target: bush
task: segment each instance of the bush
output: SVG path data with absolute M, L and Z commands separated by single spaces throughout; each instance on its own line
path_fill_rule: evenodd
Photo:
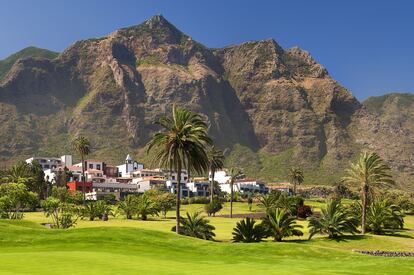
M 223 207 L 222 203 L 218 199 L 214 199 L 211 203 L 206 204 L 204 208 L 205 208 L 205 212 L 210 216 L 213 215 L 214 217 L 216 213 L 220 211 Z
M 353 234 L 359 231 L 357 229 L 358 223 L 358 219 L 353 212 L 346 208 L 341 204 L 340 200 L 328 200 L 326 207 L 321 209 L 321 213 L 320 217 L 312 217 L 308 218 L 309 222 L 309 234 L 310 232 L 309 240 L 316 234 L 328 234 L 328 237 L 333 239 L 343 235 L 343 234 L 347 232 Z
M 263 239 L 265 235 L 265 231 L 263 226 L 260 224 L 256 224 L 256 221 L 253 219 L 248 217 L 238 222 L 232 232 L 233 238 L 232 237 L 233 242 L 245 242 L 243 243 L 259 242 Z
M 279 208 L 275 208 L 268 212 L 266 217 L 263 220 L 262 224 L 264 228 L 266 237 L 273 237 L 275 241 L 280 242 L 283 238 L 291 236 L 302 236 L 303 232 L 298 229 L 303 227 L 303 226 L 296 224 L 295 218 L 289 214 L 289 212 L 284 209 Z
M 215 227 L 209 224 L 209 221 L 201 216 L 200 217 L 200 213 L 195 213 L 191 215 L 186 212 L 187 218 L 180 217 L 180 225 L 181 225 L 179 234 L 202 239 L 209 240 L 213 240 L 213 237 L 215 237 L 213 230 L 215 230 Z M 171 230 L 175 232 L 177 227 L 175 225 Z
M 306 205 L 302 205 L 297 208 L 297 217 L 300 218 L 304 219 L 313 215 L 313 213 L 310 206 Z
M 169 192 L 167 192 L 156 190 L 158 191 L 154 191 L 147 193 L 147 192 L 144 194 L 148 195 L 151 200 L 156 203 L 156 207 L 161 213 L 165 219 L 168 211 L 173 209 L 176 204 L 176 199 L 175 195 Z M 154 190 L 156 189 L 151 189 Z

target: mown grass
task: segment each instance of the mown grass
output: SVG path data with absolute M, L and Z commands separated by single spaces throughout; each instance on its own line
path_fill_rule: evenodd
M 305 226 L 305 236 L 292 238 L 280 243 L 275 243 L 268 240 L 262 243 L 248 244 L 236 244 L 230 242 L 232 229 L 238 220 L 220 217 L 209 217 L 211 223 L 216 227 L 217 241 L 211 242 L 175 235 L 170 229 L 174 223 L 173 212 L 168 213 L 168 219 L 154 218 L 148 221 L 127 220 L 123 217 L 111 218 L 108 222 L 83 220 L 78 222 L 76 228 L 65 230 L 49 230 L 39 224 L 49 220 L 39 213 L 26 213 L 25 220 L 19 221 L 10 221 L 0 220 L 0 274 L 183 274 L 299 274 L 410 274 L 414 272 L 414 258 L 388 258 L 369 256 L 352 252 L 352 249 L 414 251 L 414 216 L 407 216 L 406 221 L 407 230 L 398 232 L 397 236 L 348 236 L 338 241 L 329 240 L 323 236 L 307 241 L 307 221 L 298 221 Z M 245 213 L 249 211 L 246 203 L 235 203 L 235 213 Z M 201 211 L 203 205 L 184 205 L 183 212 Z M 319 208 L 319 201 L 307 202 Z M 262 211 L 259 207 L 254 205 L 253 211 Z M 226 206 L 222 214 L 228 210 Z

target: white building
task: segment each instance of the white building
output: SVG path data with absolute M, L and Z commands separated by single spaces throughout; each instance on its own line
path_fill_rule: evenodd
M 32 164 L 35 160 L 36 161 L 39 163 L 44 171 L 48 169 L 54 169 L 63 165 L 64 164 L 62 160 L 62 159 L 65 156 L 62 156 L 62 158 L 55 157 L 32 157 L 28 159 L 26 159 L 26 163 Z
M 128 154 L 125 160 L 125 163 L 121 165 L 117 166 L 119 173 L 120 176 L 123 177 L 132 177 L 132 173 L 135 171 L 144 169 L 144 165 L 143 164 L 133 160 L 131 156 Z
M 216 171 L 214 175 L 214 181 L 216 181 L 220 184 L 224 184 L 228 182 L 230 178 L 228 174 L 227 170 L 218 170 L 220 171 Z M 209 171 L 209 180 L 211 180 L 211 174 Z
M 241 180 L 237 180 L 233 185 L 233 192 L 250 193 L 261 193 L 263 194 L 268 193 L 268 188 L 267 188 L 265 183 L 264 182 L 252 179 L 243 179 Z M 223 183 L 225 184 L 220 184 L 220 187 L 223 192 L 230 193 L 231 191 L 230 183 Z
M 191 191 L 193 196 L 209 196 L 210 193 L 209 192 L 210 183 L 209 182 L 205 180 L 204 181 L 194 180 L 196 181 L 188 182 L 186 185 L 189 190 L 190 191 Z

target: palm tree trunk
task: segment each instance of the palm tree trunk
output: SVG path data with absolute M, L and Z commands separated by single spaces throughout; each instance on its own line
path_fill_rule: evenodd
M 364 182 L 362 193 L 362 206 L 361 223 L 361 230 L 363 235 L 365 234 L 366 228 L 366 213 L 367 203 L 368 189 L 368 185 L 365 183 Z
M 295 180 L 293 181 L 294 185 L 294 190 L 293 195 L 297 196 L 296 195 L 296 181 Z
M 233 206 L 233 183 L 230 183 L 231 192 L 230 201 L 230 218 L 232 218 L 232 214 L 233 210 L 232 212 Z
M 180 184 L 181 178 L 181 163 L 178 163 L 177 168 L 177 185 L 176 189 L 177 193 L 176 206 L 176 233 L 179 234 L 180 230 L 180 206 L 181 200 L 180 202 L 181 194 L 181 188 Z
M 210 190 L 210 203 L 212 203 L 214 198 L 214 175 L 215 173 L 213 169 L 211 171 L 211 175 Z
M 85 181 L 85 168 L 84 157 L 85 156 L 81 155 L 82 167 L 82 180 L 81 178 L 82 184 L 83 201 L 83 205 L 85 205 L 86 199 Z

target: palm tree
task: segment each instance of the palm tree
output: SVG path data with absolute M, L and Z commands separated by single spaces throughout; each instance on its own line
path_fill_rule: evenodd
M 209 221 L 200 215 L 200 213 L 196 212 L 190 215 L 187 211 L 187 218 L 181 218 L 180 221 L 181 226 L 180 229 L 180 234 L 197 238 L 208 240 L 213 240 L 215 227 L 209 224 Z M 176 226 L 172 227 L 172 231 L 176 231 Z
M 267 213 L 267 215 L 263 221 L 263 225 L 266 231 L 267 236 L 272 236 L 276 242 L 280 242 L 283 238 L 291 236 L 302 236 L 303 232 L 298 229 L 304 226 L 296 224 L 295 218 L 289 214 L 290 213 L 280 208 L 276 208 Z
M 75 151 L 81 156 L 82 168 L 82 178 L 81 182 L 82 182 L 83 203 L 84 205 L 85 203 L 85 175 L 85 164 L 84 162 L 85 156 L 89 155 L 91 151 L 91 146 L 90 142 L 86 137 L 82 136 L 79 136 L 72 141 L 72 145 Z
M 232 233 L 233 237 L 233 242 L 242 242 L 247 243 L 256 242 L 260 242 L 263 238 L 265 234 L 263 226 L 260 224 L 256 224 L 256 221 L 253 219 L 248 217 L 243 220 L 237 222 L 236 227 L 234 228 Z
M 303 171 L 299 168 L 295 168 L 291 167 L 289 171 L 289 177 L 294 185 L 294 195 L 296 195 L 296 187 L 298 183 L 299 185 L 303 183 L 304 179 Z
M 349 183 L 361 185 L 362 191 L 362 207 L 361 220 L 362 234 L 365 234 L 366 228 L 366 214 L 368 202 L 368 195 L 370 190 L 373 186 L 380 185 L 385 185 L 394 183 L 390 174 L 390 169 L 376 153 L 369 153 L 365 152 L 361 154 L 359 159 L 356 163 L 352 164 L 349 170 L 347 170 L 347 176 L 343 178 L 344 181 Z
M 179 233 L 180 223 L 180 219 L 181 173 L 183 169 L 191 170 L 201 174 L 209 169 L 209 164 L 206 147 L 213 142 L 207 135 L 208 126 L 204 119 L 198 114 L 182 108 L 176 107 L 174 103 L 172 111 L 172 117 L 162 117 L 155 123 L 161 126 L 163 131 L 155 134 L 147 146 L 147 154 L 151 151 L 155 151 L 153 157 L 153 161 L 157 162 L 161 167 L 168 167 L 170 171 L 174 170 L 177 174 L 176 222 L 176 232 Z
M 353 234 L 357 232 L 358 219 L 356 217 L 352 212 L 344 208 L 339 200 L 328 200 L 326 207 L 321 209 L 321 213 L 320 217 L 312 217 L 308 218 L 309 222 L 309 240 L 317 233 L 322 234 L 328 234 L 328 237 L 332 239 L 336 238 L 346 232 Z
M 393 230 L 401 228 L 402 229 L 404 225 L 404 216 L 398 206 L 393 204 L 389 200 L 381 198 L 373 200 L 370 204 L 367 210 L 367 229 L 375 234 L 383 234 L 387 230 Z
M 142 220 L 147 220 L 147 216 L 150 215 L 158 215 L 158 211 L 156 203 L 151 200 L 148 196 L 144 194 L 137 199 L 137 206 L 136 211 L 137 209 L 137 214 L 140 215 Z
M 4 171 L 3 175 L 1 179 L 2 182 L 8 183 L 27 182 L 33 180 L 31 169 L 30 165 L 27 163 L 22 161 L 13 166 L 9 169 L 5 171 Z
M 137 209 L 137 197 L 133 195 L 128 195 L 120 202 L 118 207 L 121 212 L 125 215 L 127 219 L 132 219 L 133 215 L 136 213 Z
M 214 193 L 214 180 L 215 172 L 220 169 L 224 167 L 224 152 L 218 149 L 214 147 L 216 146 L 211 146 L 208 151 L 207 153 L 209 162 L 209 166 L 211 178 L 210 183 L 210 203 L 214 202 L 213 201 Z
M 228 181 L 230 185 L 230 218 L 232 218 L 233 210 L 233 195 L 234 191 L 233 189 L 234 183 L 235 181 L 244 177 L 244 175 L 242 171 L 240 169 L 232 167 L 228 171 Z

